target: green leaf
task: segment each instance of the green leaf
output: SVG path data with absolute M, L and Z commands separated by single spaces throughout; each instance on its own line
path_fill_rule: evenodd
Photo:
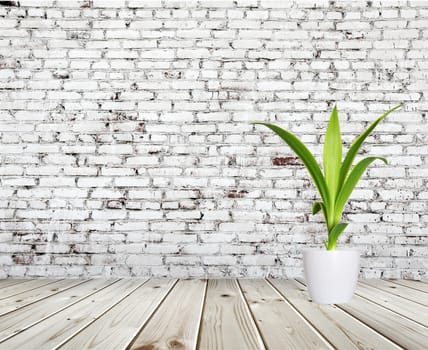
M 337 107 L 335 106 L 331 114 L 325 138 L 324 147 L 324 153 L 323 157 L 324 163 L 324 172 L 327 185 L 332 201 L 331 205 L 334 205 L 333 201 L 337 194 L 342 156 L 342 144 L 340 132 L 340 128 Z
M 312 210 L 312 215 L 316 215 L 322 208 L 323 204 L 322 202 L 314 202 Z
M 312 210 L 312 215 L 316 215 L 321 209 L 324 217 L 327 223 L 327 211 L 325 206 L 323 202 L 314 202 Z
M 258 123 L 252 123 L 258 125 L 263 125 L 269 128 L 284 140 L 289 146 L 296 154 L 300 158 L 307 169 L 319 192 L 321 197 L 326 205 L 330 204 L 330 199 L 328 191 L 327 185 L 317 162 L 312 154 L 307 148 L 296 136 L 289 132 L 275 125 L 266 123 Z
M 369 157 L 360 161 L 352 168 L 353 163 L 364 141 L 381 121 L 392 112 L 401 107 L 400 105 L 393 108 L 378 118 L 361 134 L 357 138 L 350 147 L 349 151 L 341 166 L 342 150 L 342 146 L 338 113 L 335 105 L 331 115 L 325 138 L 324 151 L 324 175 L 313 155 L 301 141 L 293 134 L 275 125 L 266 123 L 252 123 L 267 126 L 285 141 L 301 160 L 307 169 L 315 185 L 321 196 L 322 200 L 313 204 L 312 212 L 313 216 L 322 210 L 328 229 L 328 240 L 324 243 L 328 250 L 336 249 L 336 242 L 340 235 L 349 224 L 340 223 L 341 216 L 346 203 L 359 180 L 367 168 L 374 160 L 379 159 L 387 163 L 386 158 L 376 157 Z
M 368 157 L 359 162 L 355 166 L 350 173 L 340 191 L 338 194 L 335 205 L 335 219 L 339 221 L 344 207 L 349 197 L 354 189 L 356 185 L 368 166 L 374 161 L 378 159 L 383 161 L 387 165 L 387 160 L 382 157 Z
M 348 223 L 340 223 L 336 225 L 335 225 L 329 233 L 327 247 L 326 245 L 327 250 L 332 250 L 336 249 L 336 243 L 339 237 L 346 228 L 348 225 Z
M 389 114 L 401 107 L 401 105 L 398 105 L 388 111 L 377 119 L 361 134 L 360 134 L 352 144 L 344 160 L 341 168 L 339 177 L 338 188 L 340 189 L 344 183 L 350 169 L 355 158 L 365 140 L 369 135 L 382 120 L 386 118 Z

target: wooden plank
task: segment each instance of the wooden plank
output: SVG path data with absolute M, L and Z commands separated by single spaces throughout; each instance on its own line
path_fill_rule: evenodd
M 118 281 L 116 280 L 97 280 L 99 279 L 89 281 L 55 295 L 7 314 L 0 317 L 0 342 L 20 332 L 50 316 L 76 303 L 82 299 Z
M 32 349 L 53 349 L 78 330 L 88 325 L 101 316 L 142 284 L 143 280 L 133 279 L 125 279 L 98 291 L 94 294 L 44 320 L 1 343 L 0 349 L 25 349 L 30 344 Z
M 212 280 L 208 281 L 207 292 L 201 326 L 199 348 L 204 350 L 215 349 L 264 349 L 263 341 L 253 320 L 247 305 L 237 284 L 236 280 L 226 279 L 220 280 Z
M 57 281 L 41 287 L 4 299 L 0 301 L 0 316 L 18 309 L 22 307 L 26 306 L 67 289 L 84 282 L 84 280 L 57 280 Z
M 61 349 L 98 349 L 102 350 L 109 349 L 124 349 L 146 323 L 175 284 L 177 280 L 156 279 L 152 279 L 137 289 L 125 299 L 118 304 L 94 322 L 76 334 L 71 336 L 58 346 Z
M 305 286 L 293 280 L 268 280 L 310 323 L 337 349 L 402 349 L 389 340 L 365 325 L 334 305 L 321 305 L 311 302 Z
M 369 279 L 367 280 L 362 280 L 361 283 L 368 285 L 372 287 L 380 289 L 384 291 L 406 299 L 425 306 L 428 306 L 428 294 L 421 291 L 403 285 L 397 284 L 391 282 L 386 280 L 374 279 Z
M 423 325 L 428 327 L 428 308 L 424 306 L 405 299 L 403 298 L 363 284 L 359 283 L 357 287 L 356 294 L 375 303 L 399 314 Z
M 3 288 L 13 285 L 15 285 L 29 280 L 23 279 L 1 279 L 0 282 L 0 291 Z
M 428 335 L 426 327 L 425 327 L 383 307 L 359 296 L 355 295 L 351 301 L 347 304 L 341 304 L 337 306 L 359 320 L 402 347 L 406 349 L 424 349 L 428 341 Z
M 382 307 L 374 303 L 369 302 L 361 297 L 355 296 L 350 303 L 338 305 L 340 308 L 346 311 L 366 324 L 404 348 L 407 349 L 425 349 L 428 342 L 428 333 L 426 327 L 412 321 Z
M 428 284 L 420 281 L 406 280 L 401 280 L 403 279 L 399 280 L 389 280 L 390 282 L 401 285 L 406 286 L 410 288 L 416 289 L 423 292 L 428 293 Z
M 289 303 L 284 300 L 280 294 L 275 290 L 264 280 L 256 280 L 240 279 L 239 282 L 254 318 L 261 333 L 267 348 L 272 349 L 330 349 L 332 348 L 308 322 L 301 317 Z
M 29 291 L 49 284 L 53 283 L 58 280 L 50 279 L 36 279 L 32 280 L 27 280 L 21 283 L 15 284 L 1 289 L 0 292 L 0 300 Z
M 206 280 L 180 280 L 175 286 L 148 323 L 142 330 L 130 347 L 132 349 L 177 349 L 184 350 L 196 348 L 200 322 L 206 287 Z

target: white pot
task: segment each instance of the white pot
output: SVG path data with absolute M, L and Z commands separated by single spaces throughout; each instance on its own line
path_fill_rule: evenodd
M 305 277 L 310 296 L 314 302 L 321 304 L 337 304 L 346 303 L 350 301 L 355 291 L 359 272 L 359 263 L 360 255 L 359 251 L 351 249 L 342 249 L 329 251 L 325 250 L 308 249 L 303 251 L 303 257 Z

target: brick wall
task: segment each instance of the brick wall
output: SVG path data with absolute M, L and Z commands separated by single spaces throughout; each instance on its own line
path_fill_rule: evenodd
M 388 118 L 367 141 L 364 152 L 388 157 L 389 165 L 376 164 L 368 171 L 345 210 L 344 221 L 351 223 L 341 240 L 342 244 L 362 249 L 362 277 L 426 278 L 428 263 L 428 217 L 427 213 L 428 143 L 427 113 L 428 69 L 428 3 L 424 1 L 292 1 L 238 0 L 212 1 L 64 0 L 0 1 L 0 180 L 0 277 L 43 276 L 297 276 L 302 274 L 301 250 L 308 246 L 321 246 L 326 233 L 320 216 L 310 216 L 311 204 L 317 196 L 305 170 L 287 147 L 265 129 L 248 124 L 252 121 L 272 121 L 298 134 L 319 157 L 325 129 L 332 107 L 337 101 L 346 146 L 372 120 L 397 103 L 405 103 L 404 109 Z

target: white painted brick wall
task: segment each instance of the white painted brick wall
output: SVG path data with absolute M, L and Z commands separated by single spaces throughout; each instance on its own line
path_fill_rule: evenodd
M 322 138 L 333 104 L 338 103 L 346 146 L 373 118 L 402 101 L 406 107 L 386 120 L 363 148 L 365 152 L 388 157 L 390 165 L 375 165 L 361 182 L 345 212 L 345 220 L 351 223 L 340 242 L 363 251 L 362 272 L 363 277 L 427 278 L 428 260 L 428 129 L 427 125 L 428 57 L 428 5 L 426 1 L 349 1 L 221 0 L 217 1 L 123 0 L 0 0 L 0 277 L 69 276 L 271 276 L 294 277 L 302 274 L 301 250 L 306 246 L 321 246 L 326 232 L 320 217 L 310 216 L 311 204 L 317 195 L 299 161 L 273 134 L 248 123 L 255 120 L 276 122 L 296 133 L 320 156 Z

